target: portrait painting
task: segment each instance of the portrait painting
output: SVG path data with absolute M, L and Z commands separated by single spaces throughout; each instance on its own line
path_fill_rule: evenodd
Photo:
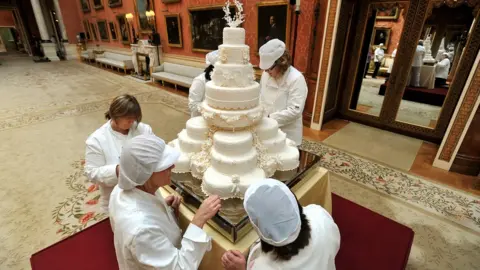
M 126 22 L 125 14 L 121 14 L 123 15 L 118 15 L 117 18 L 119 30 L 119 37 L 123 44 L 130 44 L 131 40 L 130 36 L 130 32 L 127 21 Z
M 88 20 L 84 20 L 83 23 L 83 25 L 87 41 L 88 40 L 92 40 L 92 36 L 91 36 L 89 24 Z
M 91 32 L 93 37 L 95 41 L 99 41 L 99 39 L 97 33 L 96 28 L 94 23 L 90 23 Z
M 109 7 L 118 7 L 122 6 L 122 0 L 108 0 L 108 3 Z
M 118 38 L 116 27 L 115 23 L 113 22 L 109 22 L 109 26 L 110 34 L 112 40 L 117 40 Z
M 392 7 L 388 8 L 381 8 L 377 9 L 377 15 L 376 19 L 379 20 L 397 20 L 399 16 L 400 11 L 399 7 Z
M 257 3 L 258 11 L 258 19 L 257 26 L 258 24 L 257 35 L 257 52 L 260 47 L 270 40 L 275 39 L 279 39 L 288 44 L 288 37 L 290 22 L 290 16 L 289 7 L 287 3 Z
M 135 4 L 136 11 L 137 11 L 135 15 L 138 17 L 138 21 L 139 29 L 141 33 L 151 33 L 152 31 L 152 27 L 149 23 L 146 14 L 146 12 L 150 10 L 154 10 L 154 0 L 135 0 Z
M 80 0 L 82 10 L 85 14 L 85 12 L 90 12 L 90 7 L 89 0 Z
M 222 5 L 217 7 L 211 7 L 195 8 L 189 9 L 191 29 L 192 50 L 195 51 L 207 52 L 215 50 L 223 43 L 223 29 L 226 25 L 226 21 L 222 18 L 226 15 L 222 9 Z M 231 8 L 230 14 L 233 17 L 235 13 L 235 8 Z
M 377 45 L 381 45 L 379 44 L 383 43 L 385 47 L 388 47 L 391 29 L 389 28 L 375 27 L 374 30 L 373 36 L 372 45 L 376 46 Z
M 168 46 L 173 47 L 182 47 L 182 43 L 181 24 L 179 14 L 168 14 L 170 15 L 165 15 L 165 21 L 167 30 Z
M 107 24 L 106 20 L 100 20 L 102 21 L 97 21 L 99 36 L 100 34 L 100 39 L 103 41 L 109 41 L 109 36 L 107 28 Z
M 104 8 L 103 4 L 103 0 L 93 0 L 93 3 L 94 9 L 99 10 L 97 9 L 102 9 Z

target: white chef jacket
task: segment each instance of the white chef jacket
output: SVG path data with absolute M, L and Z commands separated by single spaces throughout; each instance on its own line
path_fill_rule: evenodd
M 340 233 L 337 226 L 328 212 L 320 206 L 311 204 L 303 208 L 303 211 L 309 221 L 311 232 L 311 238 L 309 244 L 304 248 L 300 250 L 298 254 L 294 256 L 288 261 L 279 261 L 274 258 L 271 253 L 262 253 L 261 246 L 260 242 L 251 248 L 247 264 L 247 270 L 287 270 L 291 269 L 314 270 L 335 270 L 335 257 L 340 247 Z
M 191 114 L 192 119 L 193 117 L 200 116 L 201 114 L 198 110 L 198 105 L 200 105 L 203 101 L 205 97 L 205 85 L 206 83 L 205 72 L 195 77 L 189 90 L 189 104 L 188 104 Z
M 195 225 L 190 224 L 182 238 L 182 232 L 178 225 L 172 208 L 167 205 L 161 195 L 155 196 L 135 188 L 131 190 L 124 190 L 116 186 L 111 194 L 110 203 L 110 219 L 114 235 L 114 243 L 118 262 L 120 270 L 149 269 L 176 270 L 197 269 L 205 253 L 211 249 L 211 239 L 204 231 Z
M 101 209 L 108 213 L 108 205 L 110 193 L 118 181 L 116 174 L 116 166 L 119 164 L 121 151 L 126 141 L 136 136 L 144 134 L 153 134 L 151 127 L 149 125 L 142 123 L 134 123 L 130 129 L 128 135 L 127 135 L 114 131 L 111 126 L 111 119 L 90 135 L 86 142 L 85 166 L 84 171 L 86 177 L 93 183 L 98 184 L 101 193 L 100 202 Z
M 392 73 L 390 72 L 392 71 L 395 58 L 396 57 L 397 49 L 394 49 L 394 50 L 391 55 L 392 59 L 392 61 L 389 67 L 388 68 L 388 73 Z
M 412 66 L 415 67 L 421 67 L 423 64 L 423 59 L 425 54 L 425 50 L 424 46 L 420 45 L 417 45 L 416 50 L 415 52 Z
M 267 72 L 263 72 L 260 83 L 261 87 L 261 104 L 265 109 L 267 114 L 271 118 L 277 121 L 281 130 L 286 133 L 287 137 L 292 140 L 298 145 L 300 145 L 302 141 L 303 131 L 302 114 L 307 96 L 307 85 L 304 76 L 297 69 L 292 66 L 291 65 L 279 80 L 276 80 L 270 76 Z
M 450 64 L 450 60 L 447 58 L 444 59 L 436 64 L 435 67 L 436 76 L 434 77 L 438 78 L 447 79 L 449 74 Z
M 378 47 L 374 52 L 374 62 L 381 62 L 383 60 L 384 56 L 384 50 L 382 48 Z

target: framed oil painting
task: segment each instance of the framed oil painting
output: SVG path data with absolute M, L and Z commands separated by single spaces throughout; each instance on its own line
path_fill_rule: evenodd
M 110 41 L 107 27 L 107 23 L 106 20 L 99 20 L 101 21 L 97 21 L 98 28 L 100 39 L 103 41 Z
M 82 10 L 84 13 L 89 12 L 90 12 L 90 5 L 89 0 L 80 0 Z
M 111 21 L 110 20 L 109 25 L 110 35 L 112 40 L 117 40 L 118 38 L 116 27 L 115 23 Z
M 173 47 L 181 47 L 183 46 L 182 42 L 182 38 L 181 25 L 179 14 L 168 14 L 170 15 L 165 15 L 165 21 L 167 30 L 168 46 Z
M 90 24 L 92 35 L 95 41 L 99 41 L 99 39 L 97 33 L 96 28 L 94 23 L 90 23 Z
M 384 45 L 387 49 L 389 42 L 391 30 L 390 28 L 376 27 L 375 26 L 372 39 L 372 45 L 376 46 L 381 44 L 382 42 Z
M 103 4 L 103 0 L 93 0 L 93 5 L 95 10 L 103 9 L 104 8 Z
M 261 46 L 270 40 L 275 39 L 279 39 L 286 43 L 284 44 L 289 44 L 290 22 L 290 13 L 288 2 L 271 2 L 257 3 L 258 14 L 257 25 L 258 25 L 257 32 L 257 53 Z
M 397 20 L 399 16 L 400 11 L 399 7 L 392 7 L 388 8 L 381 8 L 377 9 L 377 14 L 376 19 L 379 20 Z
M 138 19 L 139 31 L 142 33 L 148 33 L 148 34 L 152 33 L 153 28 L 152 27 L 149 23 L 146 15 L 146 11 L 153 10 L 154 10 L 154 0 L 135 0 L 135 8 L 136 12 L 135 17 L 136 15 Z
M 88 20 L 84 20 L 83 22 L 84 32 L 85 30 L 86 39 L 90 41 L 93 40 L 92 37 L 89 24 Z
M 118 7 L 122 6 L 122 0 L 108 0 L 108 4 L 110 8 L 114 7 Z
M 209 52 L 218 49 L 218 46 L 222 44 L 223 40 L 223 29 L 226 25 L 226 21 L 222 18 L 225 16 L 222 6 L 207 6 L 209 7 L 189 8 L 189 13 L 191 29 L 192 51 Z M 235 8 L 231 8 L 232 18 L 235 13 Z
M 119 37 L 123 44 L 129 44 L 131 43 L 131 39 L 130 32 L 127 21 L 126 22 L 125 14 L 120 14 L 122 15 L 117 15 L 117 18 L 119 30 Z

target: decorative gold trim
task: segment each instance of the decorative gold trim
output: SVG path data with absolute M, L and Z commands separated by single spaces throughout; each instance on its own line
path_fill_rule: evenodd
M 271 6 L 283 6 L 283 5 L 287 6 L 286 23 L 285 44 L 288 49 L 289 47 L 290 42 L 291 20 L 291 7 L 287 1 L 275 1 L 271 2 L 260 2 L 256 3 L 257 9 L 256 19 L 257 19 L 256 39 L 255 40 L 255 51 L 256 55 L 258 55 L 259 45 L 258 47 L 259 41 L 258 41 L 259 13 L 259 9 L 260 7 Z
M 177 47 L 181 48 L 183 47 L 182 30 L 182 26 L 179 13 L 176 13 L 172 14 L 167 14 L 163 17 L 165 17 L 165 21 L 167 37 L 167 43 L 169 47 Z M 168 31 L 168 25 L 167 18 L 171 17 L 170 18 L 174 17 L 177 19 L 178 31 L 179 38 L 180 44 L 172 44 L 169 42 Z

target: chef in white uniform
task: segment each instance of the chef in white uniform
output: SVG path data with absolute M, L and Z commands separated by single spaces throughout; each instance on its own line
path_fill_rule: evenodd
M 207 66 L 204 72 L 196 77 L 195 77 L 189 90 L 189 103 L 188 105 L 191 113 L 191 117 L 195 117 L 201 115 L 198 109 L 198 107 L 203 101 L 205 97 L 205 86 L 207 82 L 211 80 L 211 73 L 214 69 L 214 65 L 218 59 L 218 50 L 210 52 L 206 56 L 206 64 Z
M 151 269 L 161 270 L 198 269 L 204 255 L 211 247 L 211 239 L 202 229 L 206 222 L 217 213 L 221 206 L 221 199 L 217 196 L 211 196 L 204 201 L 197 211 L 186 231 L 182 237 L 182 232 L 178 225 L 175 213 L 181 202 L 181 198 L 177 196 L 170 196 L 164 199 L 161 195 L 155 195 L 158 188 L 171 184 L 170 175 L 172 169 L 180 154 L 177 150 L 165 144 L 163 140 L 153 135 L 140 135 L 127 142 L 121 154 L 119 180 L 111 195 L 110 202 L 110 219 L 114 235 L 114 243 L 118 262 L 120 270 Z
M 105 114 L 108 121 L 89 136 L 86 142 L 85 165 L 84 172 L 87 178 L 93 183 L 99 185 L 101 196 L 99 201 L 101 208 L 104 212 L 108 213 L 108 207 L 109 197 L 113 187 L 117 184 L 118 168 L 119 161 L 122 148 L 126 141 L 138 135 L 145 134 L 152 134 L 152 130 L 150 126 L 141 122 L 142 114 L 140 106 L 136 98 L 131 95 L 122 95 L 115 98 L 112 102 L 109 109 Z
M 426 51 L 424 46 L 423 45 L 423 40 L 419 40 L 414 56 L 414 57 L 411 69 L 410 85 L 416 87 L 420 87 L 421 68 L 423 65 L 423 61 L 425 54 Z
M 451 62 L 450 64 L 449 54 L 447 53 L 443 53 L 442 56 L 442 60 L 435 65 L 435 70 L 436 74 L 435 77 L 435 87 L 441 87 L 446 85 L 446 83 L 449 73 Z
M 288 270 L 292 269 L 313 270 L 335 270 L 335 258 L 340 246 L 340 234 L 337 226 L 328 212 L 319 205 L 309 205 L 305 207 L 301 207 L 295 196 L 286 185 L 275 179 L 266 179 L 250 185 L 245 194 L 244 207 L 254 228 L 260 237 L 260 242 L 255 244 L 251 247 L 247 261 L 242 253 L 238 251 L 228 251 L 222 257 L 222 264 L 226 270 L 273 270 L 281 269 Z
M 259 67 L 264 71 L 261 78 L 261 103 L 269 117 L 277 121 L 281 130 L 286 133 L 287 137 L 296 143 L 296 145 L 300 145 L 302 141 L 303 130 L 302 115 L 308 91 L 306 81 L 302 73 L 291 65 L 291 57 L 283 42 L 277 39 L 274 39 L 269 41 L 259 49 L 260 61 Z

